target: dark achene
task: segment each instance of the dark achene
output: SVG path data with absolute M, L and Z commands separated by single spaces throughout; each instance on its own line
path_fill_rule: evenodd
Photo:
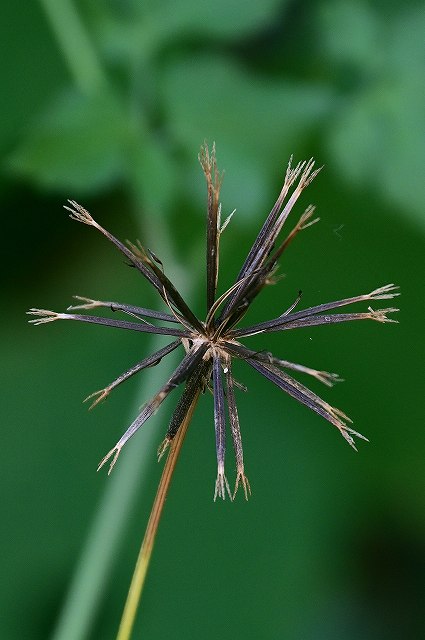
M 235 382 L 232 376 L 232 358 L 242 359 L 277 386 L 321 416 L 337 428 L 349 444 L 355 449 L 354 436 L 367 440 L 348 425 L 351 421 L 343 412 L 333 407 L 288 374 L 287 370 L 308 374 L 331 387 L 339 376 L 280 359 L 265 351 L 258 352 L 243 345 L 238 340 L 257 334 L 364 319 L 386 322 L 397 322 L 387 317 L 395 308 L 374 310 L 369 306 L 366 312 L 328 314 L 333 310 L 353 303 L 389 299 L 399 295 L 394 284 L 382 286 L 369 293 L 294 312 L 301 296 L 283 313 L 271 320 L 244 327 L 238 327 L 251 303 L 266 285 L 274 283 L 273 277 L 281 254 L 298 233 L 319 220 L 313 219 L 314 207 L 309 206 L 289 234 L 281 241 L 280 234 L 288 216 L 302 192 L 317 175 L 313 160 L 302 162 L 293 168 L 289 162 L 281 192 L 252 246 L 233 286 L 216 299 L 218 277 L 220 236 L 229 219 L 222 225 L 219 197 L 221 178 L 216 165 L 215 148 L 210 152 L 205 144 L 201 149 L 199 159 L 206 178 L 208 195 L 206 261 L 206 318 L 204 322 L 197 318 L 165 273 L 161 261 L 139 243 L 124 245 L 96 222 L 84 208 L 73 200 L 67 208 L 71 218 L 95 228 L 115 244 L 131 263 L 156 289 L 169 311 L 161 312 L 111 301 L 99 301 L 75 296 L 81 304 L 69 307 L 68 311 L 106 308 L 132 316 L 136 321 L 123 320 L 71 313 L 58 313 L 41 309 L 31 309 L 28 313 L 38 317 L 29 321 L 37 325 L 58 320 L 75 320 L 136 331 L 166 335 L 174 338 L 168 345 L 134 365 L 106 387 L 90 395 L 87 399 L 94 399 L 91 408 L 105 398 L 119 384 L 142 369 L 156 365 L 165 356 L 181 345 L 185 352 L 182 361 L 156 395 L 147 403 L 127 430 L 100 463 L 99 469 L 111 458 L 110 473 L 124 445 L 153 414 L 173 389 L 184 382 L 184 389 L 173 415 L 165 438 L 157 451 L 160 458 L 178 431 L 198 391 L 212 385 L 214 400 L 214 419 L 218 470 L 214 497 L 225 498 L 226 490 L 232 500 L 240 484 L 247 500 L 250 493 L 250 487 L 245 471 L 240 427 L 234 392 Z M 236 484 L 232 495 L 225 473 L 225 449 L 226 403 L 236 460 Z M 165 326 L 159 326 L 151 320 L 163 322 Z

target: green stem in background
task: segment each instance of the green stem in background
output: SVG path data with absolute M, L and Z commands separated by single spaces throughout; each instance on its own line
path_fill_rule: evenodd
M 151 512 L 133 575 L 116 640 L 129 640 L 131 636 L 151 557 L 159 523 L 173 474 L 182 445 L 196 405 L 199 398 L 199 390 L 192 402 L 188 412 L 173 441 L 163 471 Z
M 104 589 L 112 569 L 115 555 L 122 539 L 129 516 L 143 480 L 147 474 L 150 454 L 154 449 L 156 436 L 155 423 L 139 436 L 107 484 L 104 494 L 93 521 L 52 636 L 53 640 L 84 640 L 88 635 L 103 595 Z M 49 21 L 60 50 L 71 72 L 74 82 L 87 95 L 108 84 L 108 79 L 86 29 L 72 0 L 39 0 Z M 144 387 L 144 393 L 149 396 L 156 391 L 162 380 L 156 371 L 152 371 Z M 151 344 L 153 351 L 163 345 L 159 339 L 155 339 Z
M 89 635 L 93 623 L 95 619 L 127 526 L 128 520 L 137 496 L 143 496 L 143 488 L 158 442 L 158 433 L 162 433 L 160 426 L 162 419 L 160 413 L 151 418 L 151 424 L 135 438 L 120 463 L 105 483 L 105 492 L 93 520 L 59 616 L 56 628 L 52 636 L 52 640 L 85 640 Z M 152 369 L 143 382 L 143 397 L 149 397 L 155 393 L 163 382 L 163 377 L 158 369 Z M 171 244 L 162 216 L 158 215 L 155 219 L 155 248 Z M 154 351 L 163 346 L 163 339 L 156 337 L 150 344 L 150 350 Z M 171 259 L 167 261 L 173 274 L 179 270 L 177 264 L 169 251 Z M 167 361 L 168 366 L 173 368 L 172 358 L 178 357 L 172 353 Z M 146 229 L 143 238 L 149 233 L 152 229 Z M 138 399 L 137 406 L 141 405 Z
M 78 12 L 71 0 L 39 0 L 45 12 L 57 41 L 62 54 L 71 72 L 75 83 L 83 93 L 88 94 L 92 93 L 101 86 L 106 86 L 108 82 L 107 76 L 104 72 L 102 66 L 85 27 L 80 19 Z
M 121 463 L 106 483 L 105 491 L 93 520 L 85 543 L 75 570 L 52 636 L 52 640 L 85 640 L 88 636 L 96 616 L 118 552 L 136 497 L 142 494 L 141 490 L 150 465 L 157 438 L 159 418 L 153 417 L 153 423 L 134 440 Z M 85 94 L 90 94 L 111 84 L 88 33 L 72 0 L 40 0 L 61 52 L 69 68 L 76 86 Z M 129 121 L 134 121 L 136 139 L 142 142 L 146 136 L 147 125 L 140 97 L 133 94 L 131 106 L 138 106 L 134 111 L 129 108 Z M 146 210 L 146 194 L 140 183 L 140 175 L 134 171 L 129 180 L 129 187 L 135 203 L 136 219 L 140 220 L 140 210 Z M 172 243 L 160 214 L 155 217 L 155 248 Z M 158 372 L 153 369 L 143 385 L 143 396 L 153 395 L 162 382 Z M 144 145 L 140 144 L 136 151 L 135 166 L 142 168 L 146 162 Z M 174 275 L 179 267 L 172 258 L 172 252 L 166 251 L 169 256 L 168 266 Z M 164 343 L 154 339 L 151 344 L 151 350 L 157 350 Z M 142 85 L 142 78 L 138 75 L 137 82 Z M 143 230 L 150 233 L 152 224 L 149 229 Z M 142 233 L 144 240 L 147 234 Z
M 109 479 L 105 483 L 105 491 L 92 523 L 64 602 L 52 640 L 85 640 L 89 635 L 93 623 L 95 619 L 127 526 L 128 520 L 137 496 L 143 496 L 143 487 L 158 441 L 159 425 L 162 419 L 160 414 L 151 418 L 151 424 L 134 439 L 126 454 Z M 162 384 L 164 378 L 157 369 L 153 369 L 145 379 L 143 386 L 143 397 L 148 397 L 154 394 Z M 156 215 L 155 220 L 155 247 L 171 246 L 168 230 L 161 215 Z M 179 269 L 170 249 L 167 254 L 172 257 L 166 262 L 174 275 Z M 150 350 L 154 351 L 164 345 L 160 337 L 154 339 L 150 345 Z M 150 224 L 142 235 L 143 238 L 152 234 L 152 228 Z M 173 362 L 168 358 L 167 365 L 173 369 Z M 141 205 L 135 207 L 138 214 Z M 173 353 L 169 358 L 176 358 Z M 135 215 L 140 220 L 141 215 Z
M 88 637 L 114 566 L 117 553 L 125 533 L 131 511 L 138 495 L 143 496 L 142 488 L 149 471 L 158 440 L 161 416 L 152 417 L 152 423 L 133 440 L 132 444 L 110 478 L 104 480 L 105 490 L 91 525 L 60 613 L 57 625 L 52 636 L 52 640 L 83 640 Z M 143 397 L 153 395 L 161 384 L 163 377 L 159 371 L 151 370 L 149 377 L 145 378 L 143 388 Z M 153 351 L 164 344 L 160 337 L 149 343 Z M 168 360 L 169 367 L 174 365 Z M 141 403 L 138 399 L 137 406 Z

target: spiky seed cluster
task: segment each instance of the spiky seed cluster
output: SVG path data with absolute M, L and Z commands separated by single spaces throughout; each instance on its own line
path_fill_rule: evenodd
M 241 484 L 247 500 L 251 490 L 245 471 L 240 425 L 235 397 L 235 382 L 232 372 L 233 358 L 242 359 L 270 381 L 335 426 L 350 445 L 355 449 L 354 436 L 367 440 L 350 427 L 351 420 L 341 411 L 333 407 L 286 372 L 293 371 L 312 376 L 330 387 L 340 378 L 335 374 L 317 370 L 278 358 L 268 352 L 251 350 L 238 340 L 254 335 L 325 324 L 368 319 L 380 322 L 396 322 L 387 316 L 399 309 L 391 308 L 375 310 L 369 306 L 367 312 L 328 314 L 332 310 L 355 303 L 391 299 L 398 295 L 394 284 L 382 286 L 369 293 L 319 305 L 298 311 L 294 310 L 301 298 L 301 292 L 293 304 L 276 318 L 249 326 L 238 327 L 250 305 L 265 286 L 274 282 L 273 276 L 282 253 L 298 233 L 319 220 L 313 219 L 314 207 L 309 206 L 289 234 L 281 241 L 280 234 L 288 216 L 303 191 L 313 180 L 320 169 L 314 169 L 314 161 L 302 162 L 293 167 L 290 159 L 281 192 L 252 246 L 233 286 L 217 298 L 216 294 L 218 278 L 220 237 L 231 216 L 221 225 L 221 206 L 219 200 L 221 176 L 217 170 L 215 148 L 210 151 L 205 144 L 201 149 L 199 159 L 206 178 L 208 196 L 206 258 L 206 317 L 204 321 L 199 320 L 164 272 L 162 262 L 138 242 L 126 246 L 96 222 L 86 209 L 71 199 L 66 207 L 72 219 L 97 229 L 115 245 L 158 292 L 170 312 L 162 312 L 111 301 L 102 301 L 76 296 L 79 304 L 67 308 L 71 313 L 61 313 L 33 308 L 28 313 L 38 317 L 29 321 L 37 325 L 58 320 L 74 320 L 130 330 L 172 336 L 173 341 L 133 366 L 104 388 L 91 394 L 86 400 L 93 400 L 90 409 L 106 398 L 114 388 L 141 370 L 158 364 L 162 358 L 182 345 L 185 353 L 183 359 L 167 381 L 151 400 L 144 405 L 139 414 L 115 445 L 100 462 L 98 470 L 110 459 L 110 473 L 124 445 L 155 412 L 174 388 L 184 383 L 184 388 L 171 419 L 166 436 L 158 450 L 158 458 L 162 456 L 178 431 L 195 397 L 208 386 L 212 386 L 214 401 L 214 418 L 218 469 L 214 497 L 225 498 L 226 491 L 232 500 Z M 236 460 L 236 484 L 232 493 L 225 474 L 225 453 L 226 403 Z M 105 308 L 132 316 L 136 321 L 121 320 L 73 313 L 77 310 L 91 310 Z M 161 327 L 150 320 L 163 323 Z

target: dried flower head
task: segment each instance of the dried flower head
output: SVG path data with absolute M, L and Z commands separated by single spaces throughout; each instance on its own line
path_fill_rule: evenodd
M 328 386 L 339 380 L 336 374 L 320 371 L 276 357 L 270 352 L 253 350 L 242 344 L 239 339 L 260 334 L 321 325 L 368 319 L 380 322 L 397 322 L 387 316 L 399 309 L 391 308 L 375 310 L 369 306 L 367 311 L 359 313 L 328 313 L 333 310 L 353 303 L 389 299 L 398 295 L 396 286 L 389 284 L 378 288 L 369 293 L 294 311 L 301 298 L 301 292 L 290 307 L 276 318 L 246 327 L 239 326 L 250 305 L 264 287 L 275 282 L 274 276 L 279 258 L 288 245 L 298 233 L 319 220 L 313 219 L 314 207 L 309 206 L 283 241 L 279 238 L 286 219 L 303 191 L 321 170 L 314 168 L 314 161 L 302 162 L 293 167 L 290 160 L 281 192 L 252 246 L 233 286 L 216 298 L 218 275 L 220 237 L 230 217 L 222 225 L 219 199 L 221 180 L 216 163 L 215 148 L 210 152 L 205 144 L 201 149 L 199 159 L 206 178 L 208 194 L 206 260 L 206 289 L 207 313 L 204 322 L 198 319 L 165 273 L 162 263 L 154 253 L 140 244 L 122 243 L 96 222 L 87 210 L 73 200 L 67 208 L 72 219 L 97 229 L 113 243 L 158 292 L 169 312 L 157 311 L 111 301 L 100 301 L 76 296 L 80 303 L 67 309 L 71 311 L 105 308 L 132 316 L 136 321 L 121 320 L 73 313 L 61 313 L 33 308 L 28 313 L 38 317 L 29 321 L 37 325 L 59 320 L 75 320 L 147 333 L 166 335 L 175 338 L 168 345 L 137 363 L 104 388 L 90 395 L 86 400 L 92 400 L 91 408 L 106 398 L 115 387 L 141 370 L 158 364 L 163 357 L 183 345 L 185 354 L 177 368 L 155 396 L 144 405 L 139 414 L 115 445 L 100 462 L 98 470 L 110 459 L 110 473 L 124 445 L 155 412 L 173 389 L 184 383 L 184 389 L 173 414 L 165 437 L 158 450 L 158 458 L 162 456 L 178 431 L 195 397 L 211 385 L 213 391 L 217 463 L 218 467 L 214 497 L 225 498 L 226 491 L 232 500 L 241 484 L 247 500 L 250 493 L 250 486 L 245 470 L 240 426 L 234 391 L 237 385 L 232 374 L 233 358 L 241 359 L 281 389 L 333 424 L 355 450 L 354 437 L 367 439 L 350 427 L 351 420 L 341 411 L 333 407 L 286 372 L 293 371 L 312 376 Z M 225 474 L 225 455 L 226 403 L 236 459 L 236 483 L 232 493 Z

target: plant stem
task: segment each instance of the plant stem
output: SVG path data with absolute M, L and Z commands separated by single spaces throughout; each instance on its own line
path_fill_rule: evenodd
M 172 477 L 181 448 L 196 405 L 199 398 L 199 390 L 191 404 L 187 414 L 171 444 L 169 453 L 162 474 L 138 557 L 127 597 L 116 640 L 129 640 L 134 624 L 137 611 L 142 593 L 159 523 Z

